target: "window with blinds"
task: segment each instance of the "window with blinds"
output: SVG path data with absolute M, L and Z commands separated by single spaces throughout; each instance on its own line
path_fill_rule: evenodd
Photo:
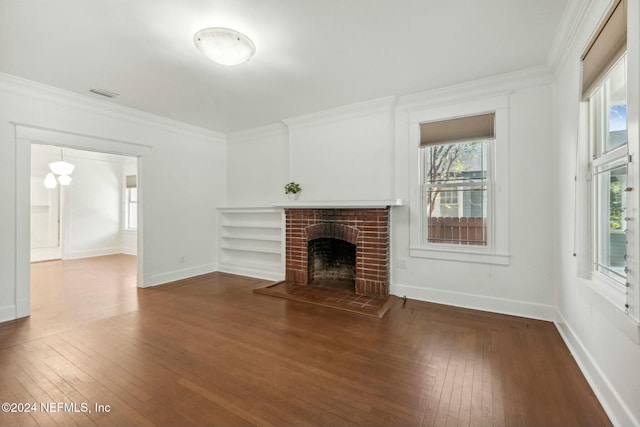
M 426 233 L 424 237 L 426 244 L 488 246 L 488 225 L 489 203 L 491 196 L 489 151 L 495 138 L 495 113 L 484 114 L 425 123 L 420 124 L 420 143 L 422 154 L 422 200 Z
M 627 106 L 626 21 L 626 0 L 621 0 L 614 4 L 582 55 L 582 99 L 589 103 L 590 162 L 592 194 L 592 245 L 591 258 L 593 262 L 592 277 L 624 292 L 627 278 L 626 254 L 627 242 L 627 224 L 629 217 L 627 210 L 628 172 Z
M 130 230 L 136 230 L 137 228 L 138 201 L 137 188 L 137 175 L 128 175 L 125 179 L 125 213 L 124 217 L 125 221 L 125 229 Z

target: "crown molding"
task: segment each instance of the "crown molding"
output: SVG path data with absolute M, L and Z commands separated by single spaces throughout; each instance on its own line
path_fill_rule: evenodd
M 282 121 L 290 128 L 302 128 L 340 121 L 382 113 L 392 113 L 397 99 L 396 95 L 347 105 L 332 109 L 286 119 Z
M 223 133 L 210 130 L 117 104 L 95 99 L 72 92 L 7 74 L 0 73 L 0 91 L 8 93 L 72 108 L 76 108 L 84 111 L 144 126 L 151 126 L 163 130 L 195 138 L 207 140 L 218 143 L 224 143 L 226 139 Z
M 547 63 L 553 74 L 557 75 L 558 71 L 562 68 L 570 56 L 571 52 L 576 48 L 585 20 L 592 12 L 600 0 L 569 0 L 566 7 L 557 30 L 548 55 Z
M 516 90 L 545 85 L 553 84 L 553 75 L 546 66 L 538 66 L 517 71 L 463 83 L 442 88 L 399 97 L 397 105 L 399 110 L 412 110 L 418 108 L 428 108 L 434 106 L 440 106 L 449 104 L 494 96 L 507 95 Z
M 249 129 L 227 133 L 226 136 L 227 142 L 231 144 L 235 144 L 247 142 L 252 142 L 258 139 L 264 139 L 278 137 L 288 137 L 288 127 L 283 123 L 276 123 L 272 124 Z

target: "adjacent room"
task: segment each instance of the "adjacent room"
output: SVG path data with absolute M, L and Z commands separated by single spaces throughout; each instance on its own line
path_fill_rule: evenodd
M 0 352 L 0 425 L 249 425 L 432 426 L 451 425 L 640 426 L 640 131 L 640 0 L 281 1 L 62 1 L 8 0 L 0 3 Z

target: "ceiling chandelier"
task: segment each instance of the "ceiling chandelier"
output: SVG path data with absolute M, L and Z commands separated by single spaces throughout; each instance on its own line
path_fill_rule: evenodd
M 72 180 L 71 175 L 75 167 L 74 165 L 61 159 L 63 158 L 63 152 L 61 148 L 60 152 L 61 160 L 49 164 L 50 171 L 46 176 L 44 182 L 45 187 L 49 189 L 55 189 L 58 183 L 62 186 L 68 186 Z
M 254 44 L 248 37 L 241 33 L 231 29 L 218 27 L 203 29 L 197 32 L 194 37 L 194 43 L 198 50 L 211 60 L 222 65 L 237 65 L 248 61 L 254 54 L 256 49 Z

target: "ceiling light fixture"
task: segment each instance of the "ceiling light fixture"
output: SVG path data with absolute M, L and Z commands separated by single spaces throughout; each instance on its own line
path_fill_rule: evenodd
M 194 37 L 194 43 L 198 50 L 214 62 L 224 65 L 237 65 L 248 61 L 254 54 L 256 49 L 254 44 L 248 37 L 241 33 L 231 29 L 218 27 L 206 28 L 197 32 Z
M 57 185 L 57 182 L 55 177 L 53 173 L 49 172 L 46 176 L 46 177 L 44 181 L 44 186 L 48 189 L 55 189 Z
M 73 164 L 60 160 L 62 161 L 57 161 L 49 164 L 49 167 L 52 172 L 57 175 L 71 175 L 75 167 Z
M 60 161 L 53 162 L 49 164 L 50 171 L 46 176 L 44 182 L 45 188 L 52 189 L 56 188 L 58 182 L 61 186 L 67 186 L 71 183 L 72 179 L 70 176 L 73 173 L 75 166 L 72 164 L 63 160 L 63 151 L 61 147 L 60 152 Z M 57 176 L 57 182 L 56 179 L 56 174 Z
M 63 186 L 67 186 L 71 183 L 72 179 L 70 176 L 66 175 L 61 175 L 57 177 L 59 184 Z

